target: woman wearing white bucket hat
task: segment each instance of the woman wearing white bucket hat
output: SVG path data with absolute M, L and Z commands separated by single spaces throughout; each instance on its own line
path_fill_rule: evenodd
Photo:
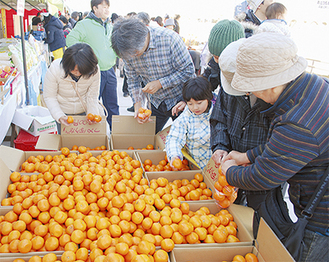
M 220 76 L 221 86 L 210 120 L 211 130 L 211 146 L 213 153 L 212 158 L 216 164 L 220 164 L 224 156 L 233 150 L 243 152 L 258 146 L 260 144 L 265 144 L 272 117 L 272 116 L 259 113 L 271 106 L 253 95 L 247 96 L 245 92 L 238 91 L 232 88 L 231 84 L 236 68 L 236 58 L 238 49 L 246 40 L 246 38 L 242 38 L 231 43 L 224 49 L 219 57 L 218 62 L 221 72 Z M 240 195 L 241 201 L 238 196 L 236 203 L 242 202 L 244 205 L 244 194 L 246 197 L 248 207 L 256 208 L 262 199 L 261 195 L 265 196 L 265 192 L 241 190 Z
M 267 143 L 244 153 L 232 152 L 223 160 L 222 171 L 226 176 L 228 184 L 247 190 L 268 190 L 274 188 L 286 181 L 290 184 L 289 196 L 297 216 L 301 218 L 301 212 L 306 206 L 329 163 L 329 123 L 328 119 L 329 111 L 329 84 L 324 78 L 304 72 L 308 64 L 305 59 L 297 55 L 297 48 L 294 42 L 288 37 L 280 34 L 270 33 L 262 33 L 250 37 L 240 46 L 237 57 L 237 69 L 232 81 L 232 87 L 236 90 L 243 92 L 251 92 L 257 97 L 273 105 L 266 111 L 274 114 L 269 133 Z M 328 203 L 329 193 L 327 188 L 323 198 L 308 221 L 303 240 L 306 245 L 302 255 L 301 261 L 328 261 L 329 231 L 329 207 Z M 240 166 L 244 164 L 251 164 L 247 166 Z

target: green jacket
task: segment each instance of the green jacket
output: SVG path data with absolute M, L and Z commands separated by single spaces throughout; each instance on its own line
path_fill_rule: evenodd
M 66 43 L 68 47 L 76 43 L 81 42 L 89 44 L 92 48 L 96 55 L 98 59 L 98 64 L 101 71 L 106 71 L 110 69 L 115 65 L 116 61 L 116 55 L 111 45 L 111 41 L 112 25 L 106 22 L 106 31 L 101 22 L 88 15 L 85 19 L 79 21 L 67 36 L 66 39 Z

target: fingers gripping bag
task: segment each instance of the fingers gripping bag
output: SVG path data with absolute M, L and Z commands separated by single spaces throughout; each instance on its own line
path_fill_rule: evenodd
M 150 117 L 152 112 L 151 109 L 150 95 L 146 93 L 143 93 L 141 89 L 140 89 L 138 97 L 136 100 L 136 102 L 140 102 L 141 104 L 141 106 L 138 111 L 138 118 L 144 120 Z
M 229 185 L 224 174 L 223 174 L 221 170 L 221 166 L 219 166 L 218 171 L 219 175 L 218 176 L 218 181 L 216 181 L 215 186 L 214 184 L 216 191 L 212 197 L 216 200 L 216 204 L 221 208 L 227 208 L 234 202 L 237 197 L 237 194 L 238 188 Z

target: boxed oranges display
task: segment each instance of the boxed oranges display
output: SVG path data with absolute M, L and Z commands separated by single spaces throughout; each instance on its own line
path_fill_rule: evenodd
M 177 246 L 170 254 L 170 262 L 184 262 L 193 261 L 197 262 L 234 261 L 256 262 L 254 261 L 265 262 L 287 261 L 293 262 L 294 260 L 286 249 L 263 219 L 261 219 L 257 239 L 255 240 L 253 245 L 225 246 L 208 246 L 194 245 L 193 247 L 185 245 Z M 233 208 L 236 205 L 232 205 Z M 232 259 L 236 258 L 236 260 Z
M 76 153 L 65 150 L 62 152 L 56 152 L 34 155 L 21 152 L 25 158 L 20 158 L 20 170 L 6 173 L 11 183 L 7 184 L 6 188 L 8 195 L 2 199 L 2 205 L 12 210 L 6 210 L 0 218 L 1 245 L 0 252 L 4 254 L 12 253 L 49 252 L 63 251 L 64 259 L 67 255 L 78 256 L 78 251 L 82 248 L 90 251 L 89 256 L 90 260 L 110 259 L 114 256 L 131 261 L 133 257 L 146 258 L 151 257 L 155 262 L 157 257 L 169 256 L 166 252 L 172 251 L 176 244 L 214 244 L 223 243 L 227 245 L 251 242 L 251 237 L 244 233 L 244 227 L 239 218 L 235 219 L 233 213 L 229 210 L 219 210 L 213 201 L 209 207 L 204 205 L 194 206 L 180 200 L 173 193 L 168 204 L 160 196 L 153 184 L 149 184 L 147 179 L 143 177 L 141 164 L 133 152 L 129 153 L 122 151 L 103 151 L 100 155 L 96 152 Z M 157 252 L 156 247 L 164 251 Z M 200 174 L 195 178 L 201 179 Z M 15 152 L 20 150 L 10 149 Z

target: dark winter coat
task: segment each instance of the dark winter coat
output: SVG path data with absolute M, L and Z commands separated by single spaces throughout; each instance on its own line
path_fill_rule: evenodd
M 66 46 L 66 43 L 63 30 L 63 25 L 61 21 L 57 18 L 53 16 L 52 16 L 49 21 L 44 27 L 47 35 L 46 42 L 49 46 L 49 48 L 51 52 L 64 47 Z

